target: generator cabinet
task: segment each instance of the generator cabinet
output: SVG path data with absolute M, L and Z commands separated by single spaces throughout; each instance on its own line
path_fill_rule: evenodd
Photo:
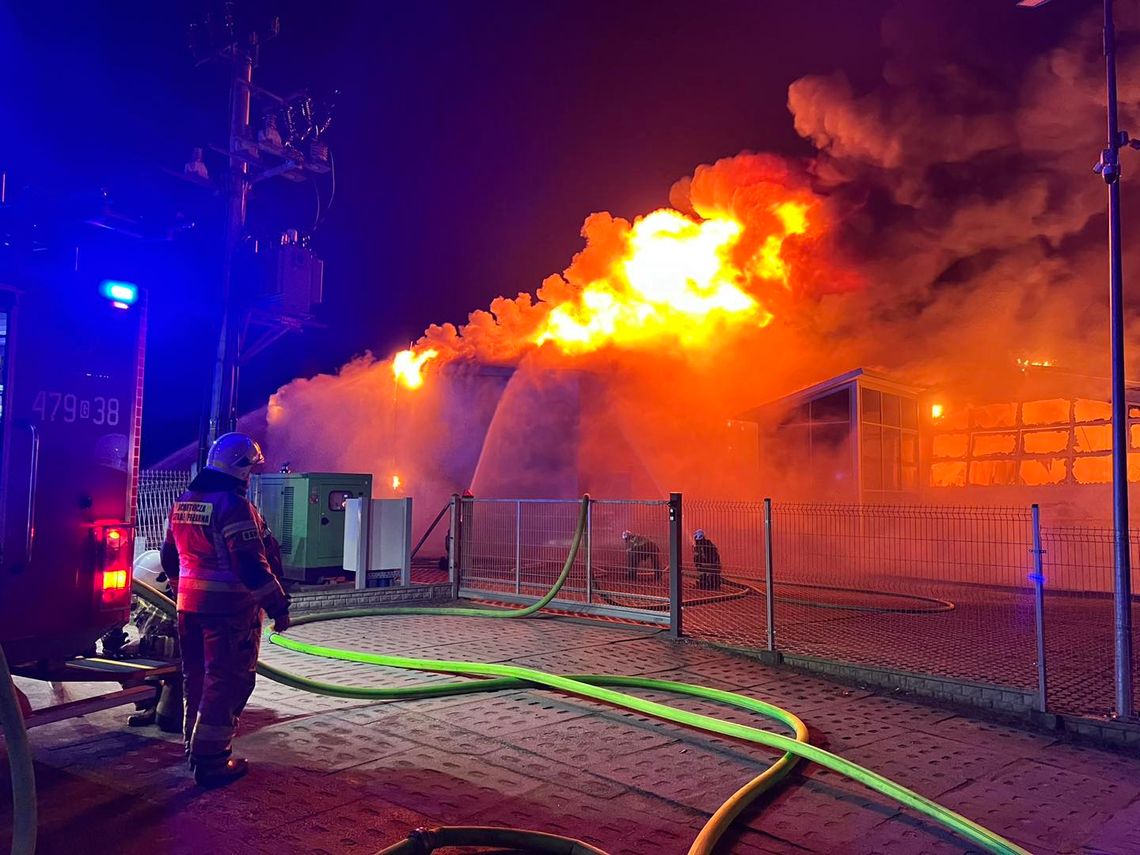
M 368 474 L 322 473 L 264 473 L 251 478 L 251 496 L 262 512 L 270 529 L 281 543 L 284 571 L 287 579 L 302 582 L 311 582 L 330 574 L 344 572 L 345 507 L 348 499 L 372 496 L 372 476 Z

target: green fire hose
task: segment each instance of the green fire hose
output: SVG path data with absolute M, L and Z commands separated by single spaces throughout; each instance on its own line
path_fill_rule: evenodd
M 35 852 L 37 832 L 37 807 L 33 761 L 22 711 L 18 702 L 16 690 L 2 646 L 0 646 L 0 727 L 4 735 L 10 769 L 13 798 L 13 835 L 11 851 L 14 855 L 30 855 Z
M 420 698 L 533 687 L 545 687 L 641 713 L 698 730 L 728 736 L 784 752 L 777 761 L 735 793 L 712 815 L 690 848 L 689 855 L 708 855 L 731 823 L 750 802 L 784 778 L 799 759 L 809 760 L 846 776 L 914 810 L 990 852 L 1006 855 L 1028 855 L 1026 850 L 966 818 L 870 770 L 808 743 L 806 726 L 791 712 L 747 696 L 701 686 L 647 678 L 612 675 L 557 675 L 518 666 L 371 654 L 303 642 L 272 632 L 269 641 L 289 650 L 345 661 L 481 678 L 459 683 L 387 688 L 343 686 L 312 680 L 260 661 L 258 673 L 290 687 L 336 697 L 373 700 Z M 406 840 L 382 851 L 381 855 L 429 852 L 441 846 L 464 845 L 501 846 L 507 844 L 542 852 L 593 853 L 599 851 L 579 841 L 531 831 L 455 827 L 416 831 Z M 584 496 L 578 527 L 562 572 L 549 592 L 538 602 L 524 609 L 506 610 L 419 607 L 349 610 L 299 617 L 293 625 L 336 619 L 393 615 L 436 615 L 490 618 L 516 618 L 534 614 L 552 600 L 568 576 L 583 536 L 589 500 Z M 697 697 L 748 710 L 781 722 L 793 732 L 793 738 L 691 712 L 612 690 L 610 686 L 655 690 Z M 136 579 L 135 593 L 173 614 L 174 603 L 159 592 Z

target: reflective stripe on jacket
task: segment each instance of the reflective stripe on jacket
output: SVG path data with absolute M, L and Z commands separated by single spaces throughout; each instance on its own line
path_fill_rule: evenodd
M 260 606 L 274 614 L 286 608 L 288 601 L 280 585 L 270 572 L 264 542 L 267 532 L 262 516 L 246 497 L 233 490 L 208 491 L 188 489 L 176 501 L 171 511 L 167 540 L 177 551 L 177 604 L 180 611 L 210 614 L 232 614 Z M 247 567 L 260 565 L 264 572 L 243 581 L 242 564 Z

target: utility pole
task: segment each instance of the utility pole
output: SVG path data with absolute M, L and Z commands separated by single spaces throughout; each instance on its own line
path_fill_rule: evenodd
M 308 248 L 308 238 L 292 227 L 285 230 L 276 244 L 270 242 L 259 249 L 258 283 L 235 281 L 238 257 L 246 243 L 246 218 L 251 189 L 260 181 L 281 177 L 297 182 L 313 181 L 318 201 L 318 221 L 322 214 L 316 178 L 333 170 L 329 148 L 320 140 L 331 121 L 331 107 L 316 105 L 305 90 L 283 98 L 253 84 L 253 72 L 258 63 L 263 36 L 254 30 L 241 37 L 235 31 L 235 0 L 226 0 L 221 27 L 224 43 L 213 42 L 217 30 L 211 17 L 191 29 L 192 49 L 197 27 L 208 42 L 203 60 L 221 60 L 229 66 L 230 102 L 228 146 L 214 149 L 228 158 L 223 187 L 226 199 L 221 282 L 222 315 L 212 381 L 208 417 L 199 440 L 199 466 L 204 465 L 209 448 L 219 435 L 236 430 L 240 365 L 285 334 L 316 325 L 310 311 L 322 298 L 323 264 Z M 256 134 L 250 126 L 253 98 L 271 105 L 265 113 L 266 127 Z M 263 38 L 270 39 L 279 33 L 279 21 L 274 17 Z M 247 344 L 247 331 L 258 326 L 263 331 Z M 285 125 L 285 134 L 277 130 L 278 119 Z
M 250 35 L 248 47 L 241 47 L 235 42 L 231 47 L 232 76 L 231 80 L 229 154 L 230 183 L 228 190 L 224 253 L 222 264 L 222 319 L 212 388 L 210 414 L 207 435 L 203 440 L 199 463 L 204 465 L 206 452 L 219 435 L 235 430 L 236 425 L 236 399 L 238 383 L 240 340 L 243 325 L 240 311 L 235 305 L 233 282 L 234 261 L 244 234 L 249 190 L 249 165 L 245 159 L 232 156 L 241 151 L 250 137 L 250 114 L 252 74 L 259 42 L 255 33 Z

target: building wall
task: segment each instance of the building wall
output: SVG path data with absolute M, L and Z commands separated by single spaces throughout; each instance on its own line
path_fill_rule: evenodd
M 1112 483 L 1111 405 L 1105 401 L 1059 397 L 1018 402 L 1002 402 L 966 407 L 948 412 L 932 424 L 926 458 L 928 462 L 928 484 L 931 488 L 1080 486 Z M 1129 480 L 1140 481 L 1140 406 L 1129 405 Z

